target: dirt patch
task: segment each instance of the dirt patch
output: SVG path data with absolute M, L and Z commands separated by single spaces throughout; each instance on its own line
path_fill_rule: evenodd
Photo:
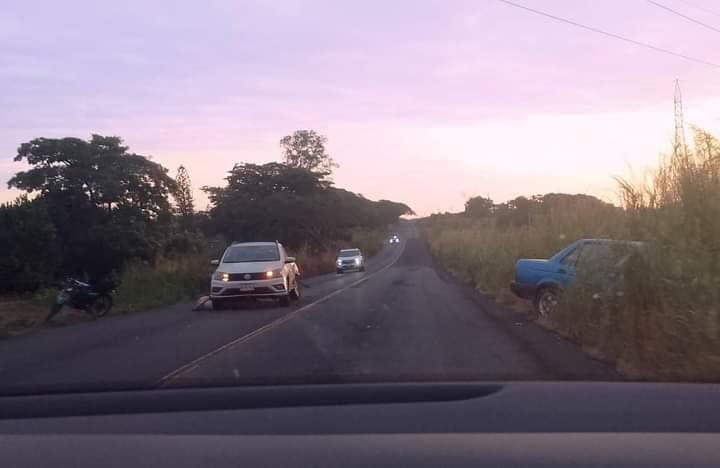
M 80 322 L 92 320 L 90 316 L 82 311 L 69 308 L 64 308 L 61 313 L 55 316 L 50 323 L 45 323 L 45 319 L 48 314 L 48 307 L 36 303 L 30 300 L 9 300 L 5 301 L 0 301 L 0 339 L 5 339 L 25 334 L 36 332 L 43 329 L 51 329 L 71 325 Z

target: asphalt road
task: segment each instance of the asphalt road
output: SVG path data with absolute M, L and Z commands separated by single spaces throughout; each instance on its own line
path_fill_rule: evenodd
M 193 310 L 190 303 L 127 316 L 118 316 L 0 342 L 0 393 L 138 388 L 231 384 L 322 383 L 359 381 L 486 380 L 613 380 L 620 378 L 611 367 L 588 357 L 575 346 L 519 315 L 500 308 L 459 284 L 437 269 L 411 223 L 405 223 L 400 233 L 403 240 L 399 246 L 388 246 L 367 262 L 367 272 L 325 275 L 304 280 L 303 298 L 287 309 L 272 302 L 249 302 L 229 311 Z

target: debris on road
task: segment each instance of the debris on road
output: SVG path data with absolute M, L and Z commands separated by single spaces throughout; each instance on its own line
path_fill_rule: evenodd
M 211 304 L 210 297 L 208 296 L 201 296 L 197 301 L 194 307 L 193 308 L 194 311 L 204 310 L 208 310 L 211 308 Z

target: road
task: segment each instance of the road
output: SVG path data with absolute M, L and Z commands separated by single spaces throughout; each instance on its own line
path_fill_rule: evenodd
M 615 380 L 620 378 L 610 366 L 592 359 L 573 345 L 516 313 L 501 308 L 447 277 L 435 264 L 411 223 L 404 223 L 401 245 L 387 247 L 368 261 L 367 272 L 325 275 L 307 279 L 302 300 L 285 309 L 271 302 L 250 303 L 231 310 L 192 310 L 192 304 L 182 304 L 127 316 L 118 316 L 0 342 L 0 393 L 166 387 L 231 384 L 325 383 L 358 381 L 489 380 Z

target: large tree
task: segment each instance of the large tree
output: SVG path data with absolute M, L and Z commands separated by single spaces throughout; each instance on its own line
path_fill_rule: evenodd
M 36 200 L 47 208 L 58 243 L 62 247 L 57 274 L 87 275 L 91 277 L 100 277 L 120 268 L 129 258 L 152 258 L 161 250 L 159 246 L 166 237 L 171 216 L 169 194 L 175 191 L 176 185 L 165 168 L 143 156 L 128 152 L 120 138 L 94 135 L 89 141 L 76 138 L 37 138 L 20 146 L 15 161 L 28 161 L 32 167 L 26 171 L 19 172 L 8 182 L 9 186 L 37 194 Z
M 186 169 L 183 165 L 179 165 L 175 179 L 177 188 L 175 192 L 174 197 L 176 202 L 178 215 L 180 216 L 183 227 L 188 228 L 192 227 L 194 214 L 194 202 L 192 192 L 192 188 L 189 175 Z
M 475 196 L 466 201 L 465 206 L 465 214 L 470 217 L 475 218 L 481 218 L 490 216 L 493 211 L 494 204 L 491 199 L 480 196 Z
M 37 138 L 20 146 L 14 161 L 26 160 L 33 168 L 19 172 L 8 181 L 8 186 L 31 192 L 38 192 L 45 196 L 52 196 L 60 192 L 68 192 L 108 211 L 115 209 L 132 209 L 151 219 L 169 211 L 168 195 L 175 191 L 176 183 L 167 173 L 167 169 L 143 156 L 128 152 L 119 137 L 92 135 L 90 141 L 74 138 Z
M 325 146 L 327 138 L 319 134 L 313 130 L 297 130 L 291 135 L 287 135 L 280 140 L 280 144 L 283 151 L 283 156 L 286 164 L 291 167 L 295 167 L 326 175 L 330 175 L 332 171 L 337 165 L 331 157 L 327 154 Z
M 412 214 L 412 210 L 404 204 L 384 200 L 377 202 L 369 200 L 348 191 L 332 187 L 331 183 L 323 178 L 325 174 L 280 163 L 254 164 L 236 164 L 226 178 L 226 187 L 203 187 L 209 195 L 212 206 L 210 214 L 215 229 L 230 240 L 243 241 L 278 239 L 293 247 L 308 244 L 314 247 L 322 247 L 335 240 L 347 238 L 351 229 L 356 227 L 379 228 L 394 222 L 403 214 Z
M 210 202 L 216 205 L 229 197 L 261 202 L 264 198 L 272 194 L 279 193 L 298 195 L 306 195 L 330 187 L 331 183 L 322 179 L 322 175 L 300 168 L 293 167 L 280 163 L 255 164 L 251 163 L 241 163 L 234 166 L 229 172 L 225 179 L 228 184 L 224 187 L 202 187 L 209 194 Z
M 313 223 L 316 218 L 308 213 L 308 207 L 312 208 L 310 201 L 316 193 L 327 189 L 331 184 L 323 179 L 322 175 L 308 170 L 279 163 L 256 164 L 244 163 L 235 165 L 226 178 L 227 183 L 226 187 L 202 187 L 208 194 L 212 207 L 211 214 L 216 230 L 234 240 L 255 240 L 269 238 L 302 238 L 303 223 Z

